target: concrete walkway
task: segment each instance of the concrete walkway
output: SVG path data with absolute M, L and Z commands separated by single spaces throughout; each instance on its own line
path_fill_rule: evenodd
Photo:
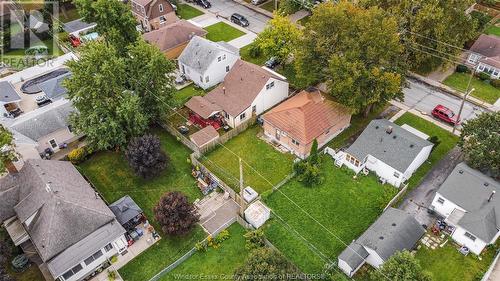
M 193 24 L 202 28 L 215 24 L 221 21 L 221 20 L 216 17 L 213 14 L 207 13 L 204 14 L 199 16 L 191 19 L 187 21 Z
M 239 211 L 240 207 L 235 201 L 228 196 L 223 193 L 213 192 L 200 201 L 201 202 L 196 203 L 197 208 L 200 215 L 200 225 L 204 228 L 207 233 L 212 234 L 216 233 L 225 226 L 227 227 L 229 223 L 235 221 Z
M 246 35 L 242 36 L 228 42 L 228 44 L 229 44 L 239 49 L 248 45 L 252 43 L 257 37 L 257 35 L 253 33 L 247 33 Z
M 310 15 L 310 12 L 306 10 L 300 10 L 295 13 L 288 16 L 291 22 L 296 23 L 300 20 Z

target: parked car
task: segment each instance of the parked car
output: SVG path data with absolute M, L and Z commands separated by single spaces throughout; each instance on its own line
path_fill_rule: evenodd
M 460 120 L 458 120 L 453 111 L 448 108 L 444 106 L 439 104 L 432 111 L 432 115 L 436 118 L 441 120 L 451 125 L 458 125 L 460 124 Z
M 52 102 L 46 95 L 40 95 L 35 98 L 37 105 L 40 106 L 40 107 Z
M 267 1 L 265 0 L 253 0 L 250 2 L 254 5 L 258 5 L 263 3 Z
M 81 45 L 81 40 L 79 38 L 72 34 L 70 34 L 69 37 L 68 36 L 71 45 L 76 48 L 77 47 Z
M 279 63 L 278 58 L 273 56 L 274 57 L 272 57 L 268 60 L 265 62 L 265 66 L 271 69 L 274 69 L 277 65 L 278 67 Z
M 231 21 L 232 22 L 239 25 L 243 27 L 245 27 L 249 26 L 249 21 L 243 16 L 237 13 L 233 13 L 235 14 L 232 14 L 230 19 Z
M 206 9 L 210 8 L 211 7 L 211 3 L 207 0 L 195 0 L 195 3 L 200 6 Z

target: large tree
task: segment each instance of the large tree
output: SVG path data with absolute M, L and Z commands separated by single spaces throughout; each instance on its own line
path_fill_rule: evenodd
M 276 57 L 280 62 L 285 63 L 294 49 L 297 47 L 298 42 L 302 35 L 301 30 L 293 23 L 290 20 L 287 16 L 283 16 L 275 12 L 273 18 L 267 24 L 266 28 L 258 36 L 255 42 L 266 57 Z
M 398 33 L 397 21 L 382 10 L 376 7 L 365 9 L 345 1 L 336 4 L 329 2 L 319 5 L 314 11 L 309 23 L 306 27 L 300 49 L 296 51 L 296 66 L 299 77 L 307 80 L 311 83 L 319 81 L 326 81 L 329 93 L 340 102 L 357 112 L 364 111 L 367 115 L 374 104 L 384 103 L 392 99 L 399 99 L 403 98 L 402 90 L 406 68 L 403 56 L 403 50 Z
M 131 140 L 126 149 L 125 154 L 129 164 L 136 174 L 146 179 L 152 178 L 159 175 L 167 166 L 168 162 L 168 156 L 162 151 L 159 137 L 151 134 L 147 134 L 140 137 L 136 137 Z
M 490 172 L 493 177 L 500 177 L 500 112 L 491 112 L 487 113 L 483 113 L 476 118 L 468 121 L 464 123 L 461 134 L 459 144 L 465 154 L 466 162 L 472 167 L 480 170 L 484 172 Z
M 370 279 L 374 281 L 384 280 L 399 281 L 431 281 L 432 279 L 428 273 L 424 272 L 422 268 L 414 256 L 410 252 L 405 250 L 406 251 L 398 252 L 395 254 L 384 263 L 380 269 L 375 271 L 371 274 Z
M 157 220 L 165 234 L 178 236 L 187 234 L 192 229 L 199 220 L 199 216 L 193 204 L 189 202 L 187 197 L 179 191 L 175 191 L 164 194 L 160 199 L 160 200 L 154 208 L 155 219 Z
M 0 175 L 4 174 L 6 172 L 7 166 L 11 164 L 11 161 L 13 161 L 17 159 L 17 154 L 15 151 L 13 140 L 13 137 L 10 131 L 7 130 L 4 126 L 0 124 Z
M 130 78 L 128 80 L 131 90 L 138 94 L 141 98 L 142 111 L 147 114 L 149 119 L 159 119 L 168 109 L 168 104 L 175 88 L 173 86 L 173 77 L 169 74 L 175 70 L 174 64 L 163 55 L 158 48 L 148 43 L 140 39 L 128 48 L 127 72 Z
M 137 41 L 139 34 L 136 28 L 136 21 L 131 12 L 130 6 L 120 1 L 98 0 L 73 0 L 78 9 L 79 14 L 85 22 L 95 22 L 97 25 L 95 29 L 99 34 L 103 36 L 108 43 L 114 46 L 121 53 L 125 52 L 128 45 Z
M 438 0 L 360 0 L 362 6 L 378 6 L 397 18 L 402 38 L 405 44 L 408 61 L 414 69 L 425 72 L 429 72 L 451 59 L 455 60 L 460 53 L 464 43 L 474 38 L 476 34 L 477 21 L 464 12 L 476 1 L 472 0 L 448 0 L 444 1 Z
M 77 110 L 70 118 L 70 122 L 77 131 L 86 135 L 91 145 L 97 149 L 108 149 L 126 144 L 131 137 L 142 134 L 148 126 L 148 120 L 142 110 L 139 96 L 126 88 L 124 84 L 127 80 L 127 69 L 126 60 L 119 56 L 115 48 L 97 40 L 82 47 L 80 60 L 68 62 L 68 65 L 72 73 L 72 77 L 64 82 L 67 89 L 69 98 Z
M 301 272 L 279 252 L 269 248 L 258 248 L 251 251 L 247 259 L 244 264 L 237 268 L 234 274 L 234 280 L 305 280 L 305 279 Z

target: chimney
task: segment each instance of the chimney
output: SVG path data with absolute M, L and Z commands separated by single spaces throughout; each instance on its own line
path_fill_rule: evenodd
M 392 126 L 388 126 L 386 129 L 386 133 L 389 134 L 391 134 L 393 130 L 393 127 Z
M 493 197 L 496 192 L 494 189 L 489 197 L 488 202 L 490 202 L 491 201 Z
M 18 172 L 18 170 L 11 160 L 6 160 L 5 159 L 4 164 L 9 174 L 17 174 Z

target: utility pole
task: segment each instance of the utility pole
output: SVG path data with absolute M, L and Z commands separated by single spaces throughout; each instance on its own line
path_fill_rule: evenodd
M 463 108 L 463 107 L 468 96 L 475 90 L 474 88 L 470 89 L 471 83 L 474 76 L 476 72 L 476 68 L 474 68 L 469 79 L 466 89 L 465 93 L 464 93 L 460 108 L 458 113 L 456 121 L 458 122 L 460 120 Z M 456 122 L 453 127 L 452 132 L 454 134 L 458 125 Z
M 240 199 L 239 201 L 240 207 L 240 215 L 243 219 L 244 217 L 244 212 L 246 208 L 246 203 L 243 196 L 244 192 L 244 188 L 243 169 L 242 160 L 239 156 L 239 167 L 240 179 L 239 184 L 240 190 L 239 195 Z

